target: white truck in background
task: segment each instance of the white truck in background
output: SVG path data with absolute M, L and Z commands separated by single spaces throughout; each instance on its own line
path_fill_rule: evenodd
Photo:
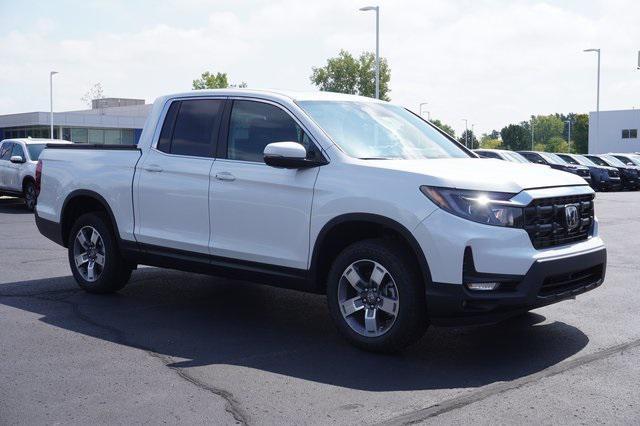
M 121 290 L 137 265 L 144 264 L 231 277 L 324 294 L 338 330 L 352 343 L 371 351 L 395 351 L 418 340 L 429 324 L 473 324 L 493 322 L 594 289 L 605 280 L 606 254 L 594 212 L 594 192 L 580 176 L 537 166 L 479 158 L 440 130 L 399 105 L 350 95 L 226 89 L 163 96 L 156 100 L 137 146 L 50 145 L 40 157 L 41 184 L 35 219 L 41 233 L 67 248 L 72 274 L 83 289 L 97 294 Z

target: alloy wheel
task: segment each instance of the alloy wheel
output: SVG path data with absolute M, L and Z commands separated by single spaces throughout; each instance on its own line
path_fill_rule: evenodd
M 353 331 L 365 337 L 378 337 L 389 331 L 397 318 L 399 306 L 399 298 L 397 286 L 389 271 L 382 265 L 372 260 L 359 260 L 348 266 L 341 276 L 338 288 L 338 302 L 341 313 L 346 322 Z
M 104 269 L 105 263 L 105 249 L 103 239 L 97 230 L 91 226 L 85 226 L 79 230 L 74 241 L 74 246 L 73 251 L 75 264 L 78 271 L 84 280 L 90 282 L 94 282 L 97 280 Z

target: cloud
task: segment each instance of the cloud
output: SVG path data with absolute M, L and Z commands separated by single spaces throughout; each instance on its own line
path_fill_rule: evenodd
M 381 1 L 381 54 L 388 58 L 392 71 L 392 100 L 417 110 L 419 102 L 427 102 L 432 115 L 452 124 L 459 133 L 465 117 L 482 132 L 527 119 L 530 114 L 592 110 L 595 106 L 595 56 L 581 52 L 585 47 L 602 47 L 602 109 L 631 108 L 640 93 L 640 71 L 635 70 L 640 28 L 635 21 L 640 14 L 640 3 L 631 0 L 550 2 L 544 1 Z M 301 90 L 313 88 L 308 81 L 312 66 L 319 66 L 343 47 L 355 53 L 374 49 L 374 14 L 357 11 L 364 1 L 221 1 L 212 6 L 208 1 L 188 0 L 177 9 L 169 2 L 157 2 L 153 12 L 135 14 L 136 27 L 111 29 L 108 25 L 80 34 L 67 32 L 59 17 L 35 17 L 35 25 L 0 33 L 0 113 L 48 109 L 48 73 L 52 68 L 60 72 L 55 79 L 56 110 L 83 108 L 79 98 L 96 82 L 101 82 L 107 96 L 142 97 L 150 101 L 162 94 L 190 89 L 191 81 L 206 70 L 227 72 L 233 82 L 246 81 L 250 87 L 271 87 Z M 101 4 L 102 21 L 118 23 L 118 17 L 130 7 L 125 3 Z

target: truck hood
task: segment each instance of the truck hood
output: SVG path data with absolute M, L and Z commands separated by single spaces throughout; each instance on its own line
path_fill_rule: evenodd
M 370 166 L 396 170 L 421 175 L 422 184 L 426 185 L 485 191 L 516 193 L 526 189 L 563 186 L 587 185 L 586 181 L 580 177 L 567 172 L 556 170 L 543 165 L 515 163 L 494 159 L 464 158 L 449 158 L 447 159 L 410 160 L 364 160 Z

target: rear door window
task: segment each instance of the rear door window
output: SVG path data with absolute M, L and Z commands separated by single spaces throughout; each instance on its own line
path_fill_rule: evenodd
M 213 157 L 215 149 L 225 100 L 217 99 L 194 99 L 173 102 L 168 110 L 157 146 L 158 150 L 171 154 L 202 157 Z

